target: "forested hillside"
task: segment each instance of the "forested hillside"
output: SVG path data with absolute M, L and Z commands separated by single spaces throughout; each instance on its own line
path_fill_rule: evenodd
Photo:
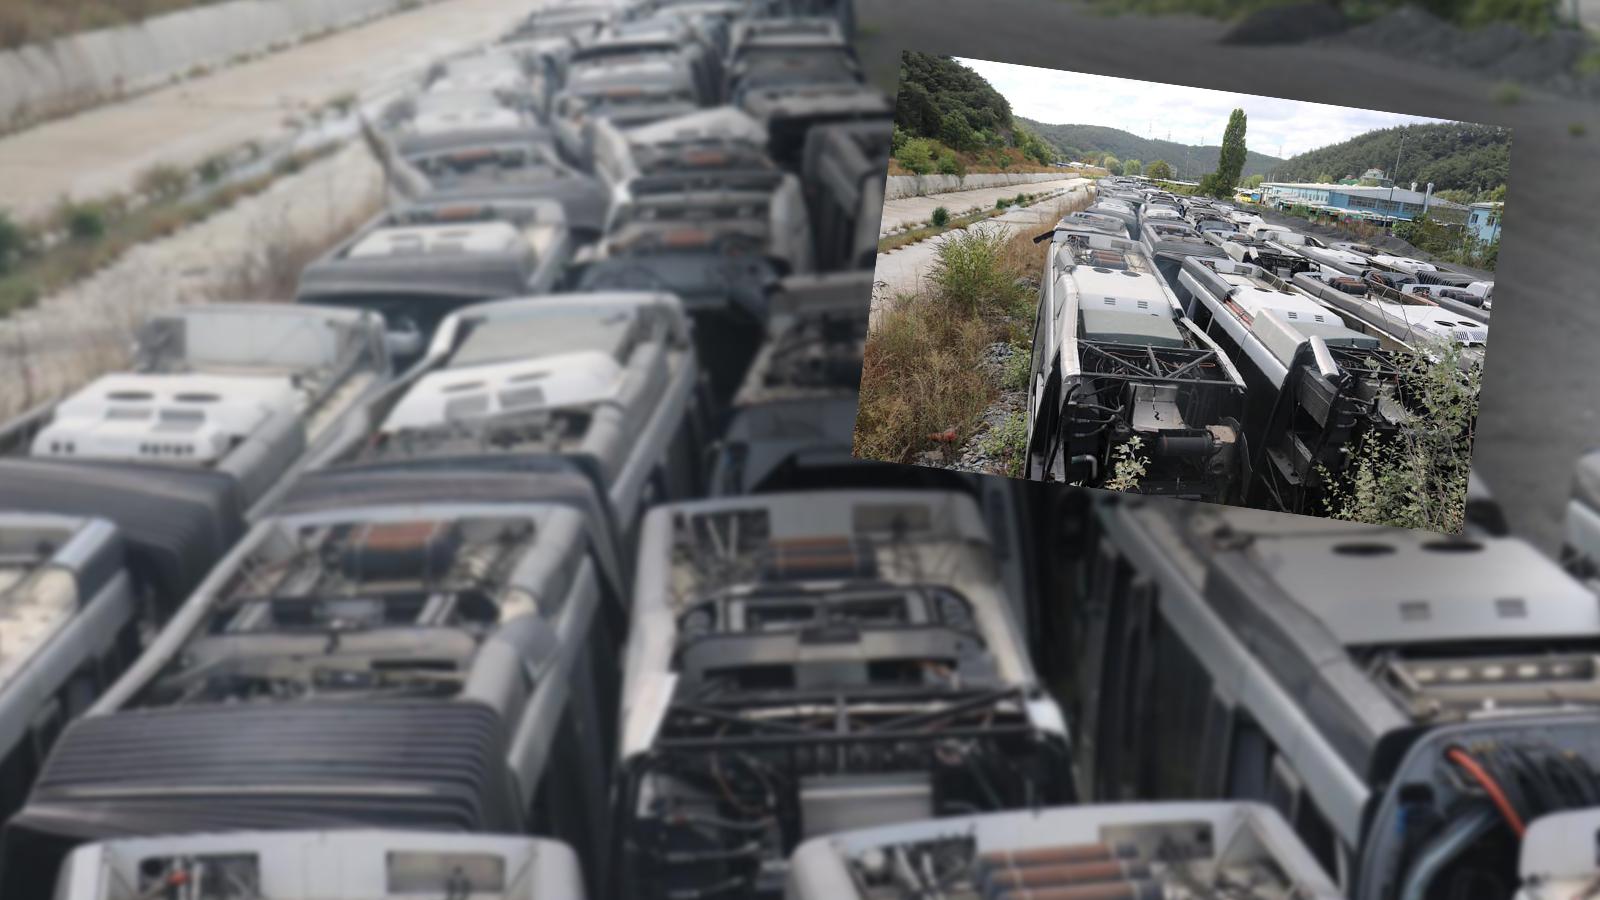
M 947 57 L 911 51 L 902 54 L 895 117 L 895 157 L 914 172 L 930 159 L 936 164 L 945 157 L 945 167 L 960 166 L 963 171 L 969 163 L 993 163 L 1003 167 L 1026 161 L 1039 165 L 1048 165 L 1056 159 L 1055 149 L 1015 120 L 1008 101 L 977 73 Z M 963 155 L 959 163 L 949 150 Z
M 1399 185 L 1435 183 L 1436 190 L 1458 191 L 1474 196 L 1494 191 L 1507 183 L 1511 134 L 1508 129 L 1465 123 L 1400 126 L 1371 132 L 1297 156 L 1275 167 L 1275 180 L 1311 182 L 1329 177 L 1333 180 L 1358 177 L 1369 168 L 1383 169 Z M 1397 151 L 1401 162 L 1395 166 Z
M 1192 146 L 1164 140 L 1151 140 L 1116 128 L 1077 124 L 1045 124 L 1023 118 L 1018 120 L 1055 146 L 1067 158 L 1080 159 L 1110 153 L 1122 161 L 1136 159 L 1147 165 L 1158 159 L 1167 161 L 1178 179 L 1195 181 L 1216 168 L 1220 149 L 1218 145 Z M 1258 174 L 1267 175 L 1283 160 L 1253 151 L 1247 154 L 1242 173 L 1246 177 Z

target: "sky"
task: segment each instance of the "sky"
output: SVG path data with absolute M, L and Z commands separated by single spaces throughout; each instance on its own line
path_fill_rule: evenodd
M 1242 108 L 1247 116 L 1246 146 L 1252 151 L 1285 158 L 1345 140 L 1368 131 L 1406 124 L 1432 124 L 1447 120 L 1078 73 L 970 59 L 957 60 L 985 78 L 1010 104 L 1014 114 L 1048 124 L 1086 124 L 1118 128 L 1139 136 L 1194 145 L 1219 145 L 1232 109 Z

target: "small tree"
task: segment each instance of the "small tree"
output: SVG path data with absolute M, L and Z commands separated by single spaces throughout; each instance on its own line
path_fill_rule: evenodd
M 1238 183 L 1246 157 L 1246 141 L 1247 117 L 1242 109 L 1235 109 L 1231 114 L 1223 136 L 1217 169 L 1202 179 L 1200 193 L 1222 198 L 1230 197 Z
M 1145 174 L 1153 179 L 1160 180 L 1171 180 L 1173 177 L 1173 172 L 1171 166 L 1164 160 L 1159 159 L 1152 162 L 1145 170 Z
M 906 141 L 895 155 L 895 159 L 906 169 L 918 175 L 926 174 L 932 171 L 934 164 L 932 143 L 922 138 L 914 138 Z
M 1243 182 L 1246 187 L 1254 189 L 1260 187 L 1264 181 L 1264 176 L 1257 174 L 1248 177 Z
M 1143 167 L 1141 161 L 1135 159 L 1131 159 L 1124 162 L 1122 166 L 1122 174 L 1125 176 L 1135 176 L 1143 174 Z
M 947 149 L 938 155 L 937 169 L 940 174 L 964 177 L 966 173 L 966 166 L 957 154 Z
M 1334 183 L 1335 180 L 1333 175 L 1325 171 L 1318 175 L 1316 181 L 1320 184 L 1329 184 Z
M 1100 165 L 1109 172 L 1115 173 L 1120 171 L 1121 162 L 1117 157 L 1107 152 L 1101 159 Z

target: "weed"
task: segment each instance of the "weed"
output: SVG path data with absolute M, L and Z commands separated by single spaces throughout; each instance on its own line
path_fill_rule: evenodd
M 1030 349 L 1012 344 L 1013 353 L 1006 361 L 1003 367 L 1001 380 L 1003 389 L 1011 391 L 1021 391 L 1027 388 L 1031 373 Z
M 1000 461 L 1002 467 L 998 473 L 1011 477 L 1022 477 L 1026 453 L 1027 425 L 1026 415 L 1021 409 L 1010 414 L 1000 425 L 992 429 L 984 438 L 983 449 L 985 454 Z
M 935 209 L 932 214 L 931 223 L 937 227 L 943 227 L 949 222 L 949 212 L 945 207 L 941 206 Z
M 1148 459 L 1138 455 L 1143 442 L 1141 437 L 1134 435 L 1125 442 L 1117 446 L 1113 452 L 1114 459 L 1111 477 L 1105 481 L 1103 487 L 1108 490 L 1128 492 L 1137 491 L 1140 479 L 1146 474 Z
M 1008 198 L 1000 198 L 995 201 L 995 210 L 1003 210 L 1008 209 L 1011 204 Z

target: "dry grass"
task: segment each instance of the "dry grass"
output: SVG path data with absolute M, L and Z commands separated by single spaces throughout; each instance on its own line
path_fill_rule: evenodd
M 943 241 L 922 293 L 897 296 L 880 315 L 866 343 L 854 451 L 859 458 L 914 463 L 920 453 L 937 445 L 961 446 L 978 427 L 982 416 L 1017 373 L 990 374 L 982 363 L 985 349 L 999 340 L 1017 344 L 1025 361 L 1030 351 L 1038 282 L 1049 243 L 1034 244 L 1032 228 L 1009 234 L 981 224 Z M 1058 217 L 1086 206 L 1091 198 L 1081 195 L 1057 202 L 1052 214 Z
M 11 48 L 86 31 L 135 23 L 149 17 L 173 11 L 213 3 L 219 0 L 5 0 L 0 6 L 0 47 Z
M 975 423 L 996 397 L 998 390 L 980 365 L 985 348 L 998 340 L 1011 340 L 1013 317 L 1030 303 L 1027 289 L 1015 281 L 1021 273 L 1006 266 L 1012 239 L 997 230 L 980 226 L 953 236 L 939 246 L 938 259 L 928 275 L 929 290 L 901 297 L 881 316 L 866 345 L 855 444 L 856 456 L 886 461 L 913 462 L 918 453 L 939 442 L 935 436 L 954 432 L 954 446 L 970 437 Z

